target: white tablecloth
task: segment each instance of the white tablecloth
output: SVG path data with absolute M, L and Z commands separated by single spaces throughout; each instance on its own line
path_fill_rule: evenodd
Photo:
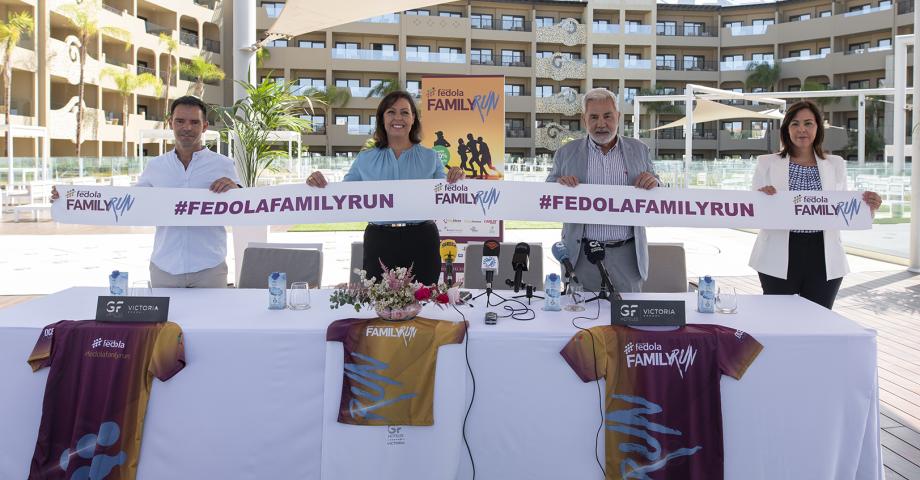
M 306 311 L 268 311 L 266 290 L 162 290 L 154 293 L 171 295 L 170 320 L 181 325 L 185 333 L 188 367 L 166 383 L 154 382 L 144 434 L 138 479 L 311 479 L 320 478 L 324 395 L 325 329 L 331 321 L 353 315 L 353 309 L 329 310 L 325 292 L 313 291 L 313 308 Z M 702 315 L 688 302 L 688 323 L 719 323 L 751 333 L 766 347 L 740 382 L 723 376 L 722 385 L 726 480 L 882 479 L 879 435 L 875 332 L 797 297 L 741 296 L 738 315 Z M 501 319 L 497 326 L 483 326 L 484 308 L 461 307 L 471 324 L 468 355 L 476 380 L 476 396 L 467 428 L 479 479 L 601 479 L 594 457 L 594 436 L 599 423 L 597 386 L 581 382 L 558 353 L 575 332 L 569 312 L 541 312 L 530 322 Z M 42 327 L 57 320 L 93 318 L 99 288 L 75 288 L 0 311 L 0 479 L 21 479 L 27 476 L 39 424 L 47 370 L 33 374 L 25 362 Z M 425 478 L 426 458 L 405 466 L 402 478 Z M 423 317 L 458 320 L 457 312 L 427 307 Z M 578 321 L 584 327 L 609 323 L 609 312 L 605 303 L 597 321 Z M 469 460 L 462 451 L 458 479 L 470 478 Z M 339 392 L 325 392 L 325 401 L 339 402 Z M 587 313 L 594 315 L 597 307 L 590 303 Z

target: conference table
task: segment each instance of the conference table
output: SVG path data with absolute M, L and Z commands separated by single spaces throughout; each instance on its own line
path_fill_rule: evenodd
M 268 291 L 225 289 L 154 289 L 154 296 L 170 296 L 169 318 L 184 330 L 188 367 L 167 382 L 153 381 L 137 479 L 319 479 L 322 475 L 324 428 L 342 393 L 324 387 L 327 354 L 326 327 L 335 319 L 373 316 L 373 312 L 329 308 L 329 290 L 312 290 L 312 309 L 268 311 Z M 726 480 L 882 479 L 875 332 L 796 296 L 740 296 L 737 314 L 703 314 L 696 312 L 694 294 L 635 294 L 625 298 L 687 300 L 687 323 L 715 323 L 742 330 L 754 336 L 765 348 L 740 381 L 724 376 L 721 381 Z M 475 399 L 465 428 L 478 479 L 598 479 L 603 477 L 595 461 L 595 434 L 600 423 L 598 386 L 580 381 L 558 352 L 577 331 L 571 312 L 543 312 L 535 301 L 535 319 L 524 322 L 503 317 L 495 326 L 484 325 L 485 297 L 458 309 L 470 323 L 468 344 L 441 347 L 467 359 L 475 377 Z M 0 310 L 0 479 L 26 479 L 37 435 L 47 368 L 34 374 L 25 362 L 43 326 L 64 319 L 88 319 L 94 317 L 97 296 L 107 293 L 101 288 L 76 287 Z M 578 323 L 579 327 L 609 324 L 609 304 L 590 303 Z M 473 477 L 465 447 L 459 441 L 451 476 L 460 480 Z M 393 478 L 427 479 L 425 458 L 418 458 Z M 429 305 L 421 312 L 423 317 L 459 321 L 459 312 Z M 339 453 L 360 463 L 362 451 Z M 435 402 L 444 401 L 444 389 L 436 385 Z M 469 378 L 462 384 L 469 402 L 472 383 Z

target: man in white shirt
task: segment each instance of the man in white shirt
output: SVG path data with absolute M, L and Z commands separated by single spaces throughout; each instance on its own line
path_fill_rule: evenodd
M 169 123 L 175 135 L 175 149 L 152 159 L 139 178 L 137 187 L 206 188 L 219 194 L 239 187 L 234 162 L 229 158 L 206 148 L 203 143 L 203 134 L 208 128 L 206 104 L 195 96 L 184 96 L 172 101 Z M 226 231 L 224 226 L 157 226 L 149 269 L 152 286 L 162 288 L 226 288 L 228 268 L 226 263 L 227 245 Z M 55 190 L 52 196 L 53 201 L 59 197 Z

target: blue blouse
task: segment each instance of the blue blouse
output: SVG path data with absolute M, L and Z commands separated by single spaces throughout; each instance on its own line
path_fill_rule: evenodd
M 407 150 L 397 159 L 392 148 L 371 148 L 363 151 L 358 154 L 349 171 L 344 177 L 343 181 L 376 181 L 422 179 L 442 179 L 446 178 L 443 164 L 434 151 L 419 144 L 415 144 Z

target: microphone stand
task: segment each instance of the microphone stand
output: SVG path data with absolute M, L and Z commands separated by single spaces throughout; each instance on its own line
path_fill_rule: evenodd
M 513 296 L 514 299 L 521 298 L 527 298 L 528 305 L 530 305 L 533 298 L 544 299 L 544 296 L 534 295 L 534 286 L 529 284 L 524 283 L 523 285 L 525 288 L 525 294 Z

